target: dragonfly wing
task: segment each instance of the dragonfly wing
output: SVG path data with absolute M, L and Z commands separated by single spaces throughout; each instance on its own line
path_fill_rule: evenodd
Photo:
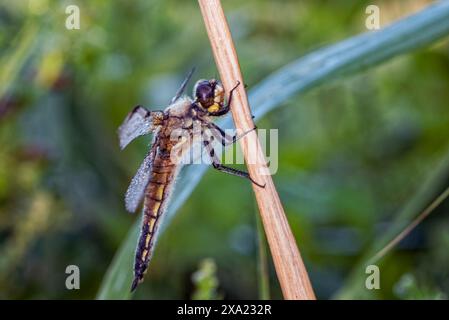
M 182 95 L 187 85 L 193 74 L 195 70 L 195 68 L 192 68 L 188 75 L 186 77 L 178 90 L 175 95 L 172 99 L 170 103 L 171 104 L 175 103 Z
M 155 139 L 149 152 L 133 178 L 126 192 L 125 197 L 125 204 L 127 211 L 132 213 L 136 211 L 142 199 L 147 185 L 151 176 L 151 168 L 157 147 L 157 139 Z
M 124 149 L 131 141 L 140 136 L 150 133 L 153 128 L 152 121 L 151 112 L 145 108 L 141 106 L 136 106 L 128 115 L 121 126 L 119 127 L 118 131 L 120 148 Z

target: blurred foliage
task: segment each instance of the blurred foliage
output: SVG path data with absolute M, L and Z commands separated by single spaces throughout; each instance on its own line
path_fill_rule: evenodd
M 400 279 L 394 288 L 394 292 L 395 292 L 397 296 L 403 299 L 448 299 L 441 291 L 429 288 L 422 288 L 417 284 L 416 280 L 413 275 L 409 274 L 404 274 Z
M 126 152 L 119 153 L 115 129 L 134 105 L 141 104 L 155 108 L 166 105 L 186 72 L 193 66 L 197 67 L 196 77 L 212 77 L 217 73 L 196 2 L 175 0 L 94 1 L 2 0 L 0 9 L 0 298 L 94 298 L 109 264 L 136 217 L 125 214 L 123 194 L 131 177 L 144 156 L 148 137 L 133 143 Z M 422 49 L 350 78 L 326 84 L 290 101 L 258 123 L 259 128 L 279 128 L 279 170 L 274 179 L 311 276 L 318 298 L 329 298 L 347 284 L 349 272 L 376 238 L 385 231 L 401 209 L 434 170 L 449 148 L 449 43 L 446 39 L 429 48 Z M 135 297 L 145 299 L 213 297 L 217 292 L 225 298 L 257 298 L 257 231 L 254 203 L 250 185 L 243 181 L 211 171 L 206 176 L 161 237 L 145 282 L 139 288 Z M 250 88 L 268 74 L 300 56 L 320 47 L 366 31 L 364 23 L 367 1 L 293 1 L 226 0 L 224 4 L 235 40 L 245 81 Z M 382 264 L 381 289 L 375 292 L 373 298 L 447 298 L 449 291 L 449 260 L 447 226 L 449 204 L 445 202 L 389 255 Z M 414 0 L 379 1 L 383 25 L 423 8 L 429 1 Z M 81 290 L 65 290 L 65 267 L 72 263 L 81 268 Z M 81 30 L 66 30 L 65 6 L 77 3 L 81 12 Z M 200 268 L 204 283 L 192 281 L 197 265 L 206 257 L 212 258 L 217 268 L 204 265 Z M 271 264 L 269 268 L 271 298 L 282 297 Z M 447 170 L 441 180 L 449 181 Z
M 195 288 L 192 295 L 192 300 L 215 300 L 221 297 L 217 294 L 218 280 L 216 276 L 216 265 L 213 259 L 205 259 L 201 261 L 199 269 L 192 275 L 192 281 Z

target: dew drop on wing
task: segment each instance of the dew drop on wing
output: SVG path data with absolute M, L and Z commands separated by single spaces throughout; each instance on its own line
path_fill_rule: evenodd
M 133 178 L 126 192 L 125 197 L 125 204 L 127 211 L 132 213 L 136 211 L 143 197 L 146 187 L 148 184 L 151 174 L 151 165 L 153 160 L 153 156 L 154 152 L 150 150 L 137 172 Z
M 132 141 L 136 138 L 143 135 L 150 133 L 152 128 L 152 117 L 148 115 L 149 111 L 142 107 L 138 106 L 130 113 L 119 128 L 118 131 L 120 148 L 123 149 Z

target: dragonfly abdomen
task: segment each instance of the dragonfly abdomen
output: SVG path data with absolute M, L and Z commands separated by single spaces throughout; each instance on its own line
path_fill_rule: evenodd
M 146 187 L 144 203 L 142 227 L 136 252 L 134 270 L 134 281 L 132 285 L 132 291 L 141 282 L 146 271 L 151 257 L 155 236 L 160 218 L 164 210 L 173 185 L 176 168 L 169 159 L 164 159 L 157 156 L 153 163 L 150 181 Z

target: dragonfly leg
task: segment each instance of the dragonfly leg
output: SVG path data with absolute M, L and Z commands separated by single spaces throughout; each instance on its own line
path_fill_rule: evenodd
M 239 135 L 236 135 L 236 134 L 232 136 L 226 133 L 225 131 L 215 124 L 211 122 L 207 122 L 209 123 L 206 123 L 206 127 L 210 130 L 213 136 L 214 137 L 218 139 L 223 146 L 227 146 L 233 144 L 240 139 L 244 137 L 244 136 L 252 131 L 256 130 L 257 128 L 256 126 L 253 128 Z
M 205 140 L 204 145 L 209 153 L 209 155 L 212 161 L 212 164 L 213 168 L 219 171 L 233 175 L 248 179 L 249 180 L 256 185 L 262 188 L 266 187 L 265 186 L 260 184 L 254 180 L 252 178 L 249 174 L 249 173 L 244 171 L 229 167 L 222 164 L 221 163 L 217 156 L 216 157 L 215 151 L 209 141 Z
M 237 84 L 230 90 L 229 95 L 226 106 L 224 107 L 228 109 L 229 109 L 231 104 L 233 93 L 237 88 L 240 84 L 240 81 L 237 81 Z

